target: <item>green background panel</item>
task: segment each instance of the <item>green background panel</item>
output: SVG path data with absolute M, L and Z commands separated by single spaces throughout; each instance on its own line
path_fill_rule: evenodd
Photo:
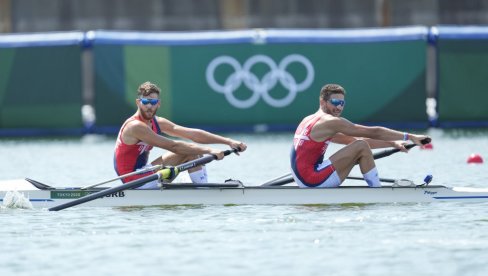
M 94 59 L 95 91 L 94 107 L 96 114 L 96 124 L 100 126 L 111 125 L 119 125 L 126 119 L 123 117 L 131 115 L 132 110 L 128 105 L 125 99 L 125 82 L 123 46 L 113 45 L 106 46 L 104 45 L 98 46 L 98 45 L 93 48 Z
M 126 81 L 125 85 L 126 89 L 125 93 L 127 102 L 131 105 L 133 112 L 136 110 L 135 100 L 138 87 L 145 81 L 149 81 L 157 85 L 161 90 L 161 107 L 158 112 L 158 115 L 166 117 L 171 117 L 172 102 L 171 87 L 171 72 L 169 68 L 170 60 L 169 50 L 167 47 L 155 46 L 126 46 L 125 49 L 125 69 Z
M 79 104 L 74 104 L 62 103 L 64 104 L 50 105 L 31 105 L 33 104 L 18 106 L 7 106 L 2 109 L 2 113 L 8 114 L 9 118 L 15 118 L 15 120 L 5 120 L 2 127 L 9 128 L 77 128 L 81 127 L 81 121 L 79 113 L 81 108 Z M 56 120 L 60 116 L 64 120 L 62 121 Z M 53 124 L 53 120 L 58 122 L 57 124 Z
M 488 40 L 442 40 L 438 41 L 439 78 L 438 113 L 440 122 L 451 121 L 484 121 L 488 120 L 488 93 L 486 92 L 488 85 L 488 46 Z
M 279 124 L 296 125 L 302 117 L 315 111 L 318 107 L 318 97 L 321 87 L 327 83 L 339 83 L 347 89 L 347 103 L 344 116 L 355 122 L 406 122 L 427 123 L 427 116 L 425 110 L 425 67 L 426 41 L 403 41 L 391 42 L 328 44 L 234 44 L 177 46 L 107 45 L 98 45 L 94 46 L 95 60 L 95 106 L 97 118 L 97 126 L 120 126 L 124 120 L 135 112 L 136 107 L 134 102 L 137 88 L 143 82 L 150 81 L 158 85 L 162 90 L 162 106 L 158 114 L 181 124 L 223 126 L 228 125 Z M 231 56 L 242 66 L 250 58 L 256 55 L 264 55 L 272 59 L 277 66 L 283 59 L 292 54 L 298 54 L 304 56 L 311 62 L 314 69 L 314 80 L 306 90 L 297 93 L 292 103 L 284 107 L 273 107 L 260 98 L 255 105 L 248 108 L 238 108 L 230 104 L 224 94 L 214 91 L 207 82 L 206 71 L 212 60 L 220 56 Z M 291 63 L 286 70 L 300 84 L 306 77 L 306 71 L 304 66 L 298 63 Z M 223 84 L 234 71 L 231 66 L 216 67 L 214 77 L 219 84 Z M 271 96 L 277 99 L 283 98 L 290 92 L 279 82 L 268 91 Z M 256 93 L 242 84 L 232 93 L 236 98 L 244 100 Z M 259 62 L 249 70 L 260 80 L 269 72 L 269 67 Z
M 172 49 L 173 101 L 176 106 L 186 106 L 173 110 L 173 119 L 182 123 L 205 124 L 248 124 L 265 123 L 296 124 L 304 115 L 314 112 L 318 107 L 318 97 L 320 89 L 325 83 L 339 83 L 347 89 L 347 105 L 344 113 L 345 117 L 358 122 L 373 121 L 389 122 L 414 121 L 421 122 L 427 120 L 425 109 L 425 41 L 411 42 L 348 44 L 312 44 L 230 45 L 196 46 L 175 47 Z M 305 56 L 313 65 L 315 73 L 315 80 L 307 90 L 299 93 L 293 103 L 288 106 L 280 108 L 271 107 L 261 99 L 252 108 L 238 109 L 228 103 L 223 94 L 213 91 L 207 83 L 204 72 L 213 58 L 223 55 L 228 55 L 238 60 L 241 65 L 250 57 L 258 54 L 268 55 L 277 63 L 289 54 L 299 54 Z M 305 68 L 299 64 L 289 65 L 289 71 L 300 83 L 305 77 Z M 215 79 L 222 85 L 233 70 L 228 69 L 216 70 Z M 244 99 L 249 98 L 252 92 L 242 84 L 235 92 L 235 96 Z M 269 92 L 277 98 L 284 97 L 286 90 L 283 86 L 277 85 Z M 261 79 L 268 68 L 263 65 L 256 65 L 252 71 Z
M 6 128 L 24 127 L 29 128 L 43 127 L 54 128 L 71 128 L 82 127 L 81 112 L 82 101 L 81 82 L 81 64 L 80 60 L 81 52 L 79 46 L 54 46 L 50 47 L 31 47 L 17 48 L 14 52 L 10 49 L 0 49 L 2 61 L 0 83 L 1 107 L 0 126 Z
M 9 84 L 10 75 L 12 71 L 12 66 L 15 56 L 15 52 L 17 51 L 13 48 L 6 48 L 4 49 L 0 48 L 0 106 L 3 106 L 4 99 L 7 94 L 7 88 Z
M 145 81 L 150 81 L 158 85 L 162 91 L 162 107 L 159 115 L 170 117 L 172 105 L 170 92 L 171 82 L 170 84 L 171 75 L 168 68 L 169 58 L 168 49 L 165 47 L 149 46 L 138 46 L 98 45 L 94 47 L 95 61 L 95 106 L 97 122 L 97 126 L 118 126 L 136 111 L 135 100 L 138 86 Z

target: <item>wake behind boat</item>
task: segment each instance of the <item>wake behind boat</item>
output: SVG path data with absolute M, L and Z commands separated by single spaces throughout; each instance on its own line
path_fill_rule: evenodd
M 132 189 L 115 192 L 94 200 L 84 203 L 83 206 L 92 207 L 152 206 L 163 205 L 261 205 L 294 205 L 329 204 L 366 203 L 409 203 L 452 201 L 473 202 L 488 202 L 488 188 L 475 188 L 449 187 L 438 185 L 419 186 L 415 185 L 405 186 L 390 185 L 379 188 L 370 188 L 366 186 L 343 186 L 336 188 L 315 188 L 305 189 L 294 186 L 245 186 L 235 180 L 224 183 L 212 183 L 204 185 L 196 185 L 191 183 L 163 184 L 162 190 L 136 190 Z M 82 189 L 78 187 L 53 187 L 28 178 L 16 180 L 0 181 L 0 201 L 5 205 L 4 199 L 11 193 L 16 191 L 28 199 L 34 208 L 49 208 L 75 200 L 88 195 L 102 191 L 109 188 L 100 188 Z

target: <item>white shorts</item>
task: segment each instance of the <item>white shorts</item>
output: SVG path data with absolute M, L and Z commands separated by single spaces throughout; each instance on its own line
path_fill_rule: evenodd
M 159 185 L 158 187 L 159 181 L 160 180 L 154 180 L 152 181 L 147 183 L 135 189 L 160 189 Z M 149 167 L 152 167 L 153 165 L 149 163 L 137 170 L 143 170 Z
M 154 180 L 152 181 L 147 183 L 135 189 L 160 189 L 159 184 L 159 180 Z
M 188 173 L 185 171 L 180 173 L 179 173 L 177 177 L 171 182 L 173 183 L 190 183 L 192 182 L 190 177 Z M 158 180 L 154 180 L 150 182 L 143 185 L 143 186 L 136 188 L 137 189 L 161 189 L 160 185 L 159 187 L 160 181 Z
M 333 170 L 335 171 L 331 174 L 330 174 L 328 178 L 320 184 L 313 187 L 324 187 L 331 188 L 340 186 L 341 182 L 341 180 L 337 172 L 338 171 Z M 313 188 L 311 187 L 306 185 L 300 181 L 293 170 L 290 171 L 292 171 L 292 175 L 295 181 L 300 188 Z M 317 166 L 317 171 L 319 171 L 331 165 L 331 160 L 327 159 Z

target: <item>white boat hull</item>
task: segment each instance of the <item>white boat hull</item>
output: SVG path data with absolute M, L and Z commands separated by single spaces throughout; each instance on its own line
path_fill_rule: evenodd
M 488 202 L 488 189 L 474 188 L 452 188 L 443 186 L 434 185 L 423 187 L 398 187 L 386 186 L 379 188 L 371 188 L 364 186 L 345 186 L 337 188 L 318 188 L 304 189 L 293 186 L 285 186 L 263 187 L 259 186 L 227 188 L 171 188 L 159 190 L 127 190 L 111 194 L 107 196 L 84 203 L 78 207 L 112 207 L 135 206 L 176 205 L 191 205 L 196 204 L 201 205 L 291 205 L 295 204 L 299 205 L 363 203 L 409 203 L 451 201 L 476 202 Z M 38 188 L 25 180 L 17 180 L 0 182 L 0 199 L 5 205 L 4 198 L 8 192 L 17 191 L 29 200 L 34 208 L 50 208 L 77 199 L 81 197 L 101 190 L 102 189 L 82 190 L 75 188 L 59 188 L 48 190 Z

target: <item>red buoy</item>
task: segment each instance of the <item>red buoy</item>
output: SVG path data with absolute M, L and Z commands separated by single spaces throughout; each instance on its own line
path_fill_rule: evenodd
M 468 157 L 467 162 L 469 164 L 482 164 L 483 162 L 483 157 L 482 159 L 481 155 L 473 153 L 474 154 L 472 154 Z
M 433 148 L 433 144 L 431 143 L 424 145 L 421 146 L 421 149 L 430 150 L 434 149 Z

